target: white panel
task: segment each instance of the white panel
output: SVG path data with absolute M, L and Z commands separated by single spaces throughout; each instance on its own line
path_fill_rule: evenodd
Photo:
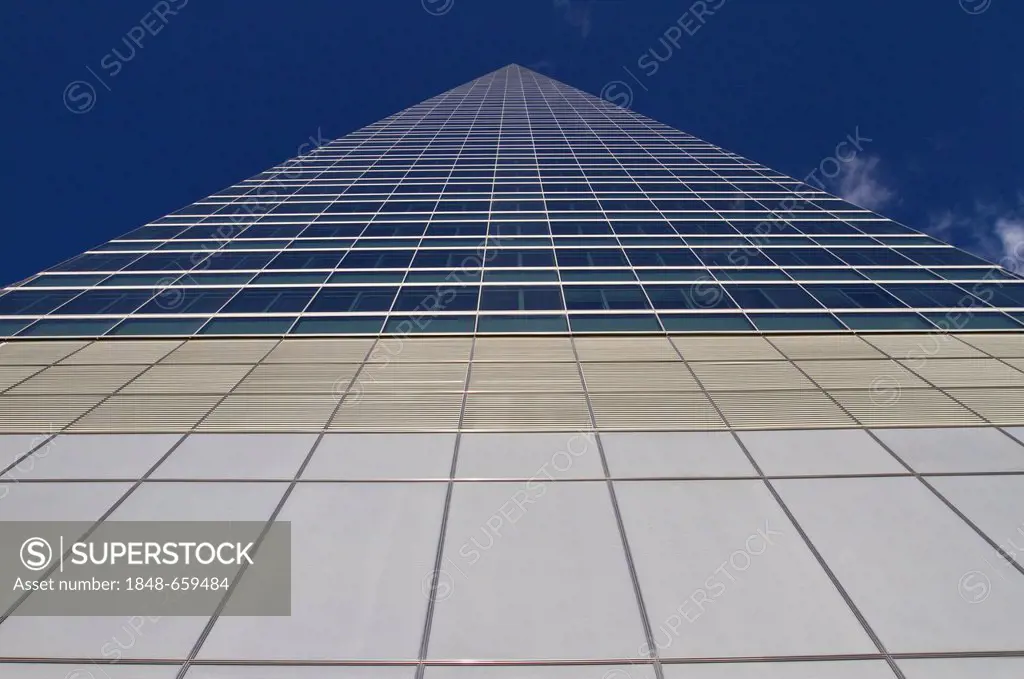
M 730 433 L 720 432 L 668 432 L 664 433 L 602 433 L 601 438 L 612 477 L 660 477 L 753 476 L 756 472 Z
M 291 495 L 279 519 L 292 521 L 293 569 L 292 609 L 289 617 L 220 617 L 199 654 L 199 659 L 417 659 L 427 605 L 424 586 L 434 567 L 446 486 L 442 483 L 375 484 L 300 484 Z
M 1024 619 L 1019 615 L 1024 603 L 1024 577 L 1015 571 L 1000 581 L 998 595 L 985 597 L 984 586 L 971 577 L 992 556 L 990 547 L 917 479 L 903 478 L 782 480 L 774 482 L 780 494 L 888 650 L 894 653 L 999 650 L 1019 649 L 1024 633 Z
M 455 446 L 455 434 L 328 434 L 323 437 L 303 474 L 302 479 L 423 479 L 428 478 L 449 479 Z
M 874 432 L 880 439 L 915 470 L 921 473 L 952 473 L 1015 471 L 1024 471 L 1024 447 L 995 428 L 952 428 L 930 429 L 920 428 L 916 429 L 881 429 Z
M 192 434 L 153 472 L 152 478 L 207 479 L 263 479 L 292 480 L 302 462 L 310 451 L 317 438 L 316 434 Z
M 581 431 L 554 433 L 466 433 L 460 439 L 457 478 L 513 478 L 536 479 L 603 478 L 604 474 L 596 439 L 592 432 Z
M 865 653 L 876 651 L 874 646 L 812 554 L 761 481 L 711 481 L 614 482 L 659 655 L 666 658 Z
M 25 471 L 24 478 L 41 479 L 139 479 L 180 439 L 178 435 L 129 435 L 63 435 L 57 437 L 21 466 Z
M 665 679 L 896 679 L 887 662 L 881 660 L 873 661 L 788 662 L 776 662 L 682 665 L 663 665 Z
M 738 434 L 746 447 L 766 475 L 847 475 L 856 474 L 909 473 L 899 462 L 863 430 L 856 429 L 816 430 L 746 431 Z
M 444 587 L 436 605 L 428 654 L 430 658 L 528 659 L 638 658 L 643 631 L 606 484 L 602 482 L 551 482 L 527 491 L 522 483 L 459 483 L 454 488 L 442 563 Z
M 1024 658 L 962 658 L 901 660 L 897 662 L 907 679 L 1019 679 L 1024 676 Z

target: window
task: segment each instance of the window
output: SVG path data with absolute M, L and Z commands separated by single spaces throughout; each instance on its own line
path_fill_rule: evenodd
M 539 249 L 535 250 L 504 248 L 488 248 L 483 255 L 487 266 L 492 267 L 554 267 L 553 251 L 549 249 Z
M 213 288 L 175 287 L 164 289 L 156 293 L 154 297 L 136 312 L 140 314 L 180 314 L 213 313 L 219 311 L 224 304 L 236 294 L 237 288 Z
M 199 268 L 203 270 L 256 270 L 261 269 L 274 258 L 274 253 L 240 253 L 218 252 L 203 262 Z M 132 269 L 139 268 L 133 265 Z
M 814 298 L 798 286 L 782 284 L 783 285 L 745 285 L 728 285 L 724 288 L 742 309 L 788 309 L 821 308 Z
M 890 284 L 883 286 L 886 290 L 895 295 L 908 305 L 914 307 L 940 307 L 979 306 L 980 302 L 964 291 L 956 286 L 951 284 L 935 283 L 937 284 Z
M 928 248 L 897 248 L 898 251 L 914 262 L 928 266 L 985 266 L 987 262 L 966 252 L 950 247 L 930 247 Z
M 91 290 L 83 293 L 55 311 L 62 315 L 93 314 L 125 314 L 130 313 L 139 307 L 153 296 L 154 290 Z
M 480 288 L 476 286 L 462 286 L 440 285 L 438 286 L 404 286 L 395 300 L 394 311 L 423 311 L 427 312 L 442 311 L 476 311 Z
M 281 287 L 279 288 L 247 288 L 238 293 L 223 309 L 223 313 L 278 313 L 301 312 L 306 306 L 318 288 Z
M 14 290 L 0 297 L 0 315 L 42 315 L 47 313 L 77 296 L 82 291 L 28 291 Z
M 267 269 L 294 269 L 298 270 L 309 269 L 334 269 L 342 257 L 345 251 L 326 252 L 285 252 L 278 255 L 267 265 Z
M 644 285 L 645 289 L 656 309 L 663 310 L 710 309 L 736 308 L 736 306 L 726 294 L 723 287 L 708 279 L 685 285 Z
M 804 287 L 827 308 L 897 308 L 906 306 L 878 286 L 873 284 L 849 284 L 837 285 L 811 284 Z
M 894 250 L 883 248 L 836 248 L 831 252 L 848 264 L 855 266 L 909 266 L 914 263 Z
M 487 286 L 482 289 L 480 309 L 485 310 L 563 310 L 560 288 L 556 286 L 539 285 L 541 286 Z
M 386 311 L 390 309 L 398 289 L 393 287 L 352 286 L 354 287 L 334 287 L 321 289 L 308 308 L 308 312 L 363 312 Z
M 610 249 L 559 249 L 556 253 L 559 267 L 625 267 L 629 264 L 622 250 L 618 248 Z
M 689 248 L 680 248 L 648 249 L 631 248 L 626 251 L 633 266 L 638 267 L 654 267 L 701 266 L 701 262 Z
M 413 250 L 363 250 L 357 251 L 353 250 L 348 252 L 341 261 L 339 267 L 348 269 L 371 268 L 404 268 L 408 266 L 412 258 Z
M 568 310 L 602 310 L 625 309 L 646 309 L 650 307 L 642 289 L 639 285 L 594 286 L 573 285 L 568 285 L 563 288 Z
M 794 248 L 790 249 L 772 248 L 763 251 L 779 266 L 843 266 L 843 261 L 833 255 L 823 248 Z

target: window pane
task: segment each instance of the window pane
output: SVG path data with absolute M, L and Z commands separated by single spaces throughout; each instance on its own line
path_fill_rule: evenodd
M 276 313 L 299 312 L 303 310 L 318 288 L 303 288 L 282 287 L 278 288 L 252 288 L 244 289 L 223 308 L 223 313 Z
M 770 309 L 774 308 L 785 309 L 820 308 L 816 300 L 797 285 L 778 285 L 746 286 L 728 285 L 724 287 L 742 309 Z
M 385 311 L 390 310 L 392 301 L 396 295 L 398 288 L 390 287 L 352 286 L 354 287 L 323 288 L 317 295 L 308 308 L 308 312 L 362 312 Z
M 557 286 L 485 286 L 482 291 L 481 302 L 481 309 L 486 310 L 559 310 L 563 308 L 560 290 Z

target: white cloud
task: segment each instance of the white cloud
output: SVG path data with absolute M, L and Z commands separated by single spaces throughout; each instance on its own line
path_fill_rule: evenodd
M 942 240 L 955 243 L 977 253 L 991 261 L 1018 273 L 1024 273 L 1024 193 L 1020 193 L 1014 205 L 977 202 L 971 211 L 955 211 L 947 210 L 933 215 L 928 230 L 930 234 Z
M 592 8 L 590 0 L 553 0 L 554 8 L 561 11 L 565 20 L 569 25 L 579 29 L 582 37 L 585 38 L 589 35 L 591 28 L 591 12 Z
M 996 236 L 1000 239 L 1002 246 L 1002 257 L 999 263 L 1005 267 L 1017 273 L 1024 273 L 1024 218 L 1016 217 L 1011 218 L 1003 217 L 997 219 L 994 228 Z
M 877 175 L 880 159 L 876 156 L 858 155 L 840 164 L 840 171 L 833 183 L 836 191 L 840 197 L 864 209 L 876 211 L 890 204 L 896 196 L 895 192 L 883 184 Z

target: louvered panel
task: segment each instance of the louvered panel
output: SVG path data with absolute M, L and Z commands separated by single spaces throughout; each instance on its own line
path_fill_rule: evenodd
M 926 380 L 939 388 L 956 387 L 1017 386 L 1024 386 L 1024 374 L 995 359 L 988 358 L 978 359 L 932 359 L 901 362 L 907 367 L 911 369 Z
M 59 341 L 18 341 L 10 342 L 0 345 L 0 365 L 48 365 L 56 362 L 64 358 L 88 344 L 84 341 Z
M 735 392 L 714 392 L 709 395 L 721 409 L 728 423 L 734 428 L 749 429 L 822 428 L 854 426 L 855 422 L 822 391 L 795 391 L 780 392 L 757 391 Z
M 380 340 L 371 352 L 368 362 L 377 363 L 420 362 L 465 362 L 469 360 L 473 339 L 468 337 L 446 338 L 399 337 L 388 337 Z
M 549 390 L 558 391 L 579 391 L 583 389 L 578 367 L 575 363 L 474 363 L 470 375 L 470 391 L 528 391 L 541 392 Z
M 1007 358 L 1003 361 L 1009 365 L 1010 365 L 1019 370 L 1024 371 L 1024 358 Z
M 5 390 L 44 369 L 42 366 L 34 366 L 26 365 L 24 366 L 0 366 L 0 390 Z
M 783 359 L 783 357 L 768 341 L 761 337 L 713 336 L 675 336 L 671 339 L 686 361 L 726 361 Z
M 128 394 L 226 394 L 239 382 L 252 367 L 251 365 L 228 364 L 214 365 L 193 365 L 185 364 L 169 365 L 161 364 L 152 367 L 137 379 L 126 386 L 121 393 Z
M 452 393 L 411 393 L 401 394 L 353 394 L 354 398 L 346 396 L 329 426 L 332 431 L 400 432 L 431 431 L 452 431 L 458 428 L 463 395 Z
M 362 362 L 374 343 L 374 339 L 285 339 L 264 359 L 264 363 L 357 363 Z
M 11 394 L 87 394 L 108 395 L 115 392 L 146 369 L 145 365 L 58 365 L 46 369 L 35 376 L 10 390 Z
M 865 389 L 927 387 L 926 383 L 894 360 L 872 360 L 810 361 L 797 361 L 796 365 L 821 387 L 825 389 Z
M 71 342 L 59 340 L 54 341 L 41 341 L 9 342 L 0 345 L 0 366 L 48 366 L 84 347 L 89 342 Z
M 956 336 L 961 340 L 992 356 L 1002 358 L 1024 358 L 1024 333 L 1020 332 L 1012 333 L 988 334 L 962 334 Z
M 598 428 L 606 430 L 646 431 L 657 430 L 719 430 L 727 427 L 708 398 L 702 392 L 666 392 L 653 394 L 647 393 L 591 394 L 591 400 Z
M 235 388 L 235 393 L 268 394 L 272 393 L 289 394 L 340 394 L 346 391 L 359 366 L 353 363 L 338 363 L 304 364 L 260 364 Z
M 700 391 L 699 386 L 684 362 L 676 360 L 675 362 L 628 362 L 582 363 L 587 389 L 590 393 L 619 392 Z
M 151 364 L 157 362 L 181 344 L 179 340 L 100 340 L 92 343 L 80 351 L 64 359 L 62 365 L 103 364 Z
M 859 422 L 868 427 L 881 427 L 950 426 L 980 424 L 982 420 L 938 390 L 926 388 L 920 389 L 834 391 L 830 392 Z
M 519 362 L 572 362 L 576 360 L 570 339 L 562 337 L 555 338 L 537 337 L 478 337 L 473 352 L 473 361 Z
M 591 421 L 584 393 L 518 393 L 512 394 L 472 393 L 467 396 L 466 409 L 463 428 L 469 430 L 494 431 L 558 431 L 591 429 Z
M 786 361 L 763 361 L 761 362 L 693 362 L 690 366 L 707 391 L 776 390 L 793 389 L 814 389 L 815 385 L 790 363 Z
M 790 359 L 840 359 L 885 358 L 884 354 L 858 336 L 843 334 L 830 334 L 828 335 L 792 335 L 772 336 L 769 340 L 780 351 Z
M 98 403 L 103 398 L 98 396 L 0 396 L 0 433 L 35 433 L 44 432 L 53 433 L 65 427 Z
M 677 353 L 666 337 L 623 336 L 621 337 L 576 337 L 574 341 L 580 361 L 667 361 L 680 360 Z
M 893 358 L 898 359 L 973 357 L 983 357 L 982 353 L 949 334 L 937 332 L 900 335 L 883 335 L 867 336 L 866 340 Z
M 333 394 L 305 395 L 246 395 L 232 394 L 222 401 L 195 429 L 201 432 L 274 432 L 297 431 L 319 431 L 324 428 L 338 404 L 338 400 Z
M 991 424 L 1014 426 L 1024 425 L 1024 389 L 1016 388 L 986 389 L 948 389 L 950 396 L 960 401 L 980 415 Z
M 240 340 L 234 339 L 194 339 L 187 341 L 163 359 L 163 364 L 191 364 L 256 363 L 265 357 L 277 343 L 277 340 L 269 339 Z
M 170 396 L 132 395 L 132 396 L 112 396 L 71 427 L 68 431 L 98 433 L 111 432 L 134 433 L 163 432 L 173 433 L 189 431 L 220 400 L 219 396 Z
M 465 363 L 405 363 L 377 364 L 367 363 L 358 375 L 352 390 L 370 393 L 385 392 L 403 392 L 464 391 L 466 374 L 469 365 Z

